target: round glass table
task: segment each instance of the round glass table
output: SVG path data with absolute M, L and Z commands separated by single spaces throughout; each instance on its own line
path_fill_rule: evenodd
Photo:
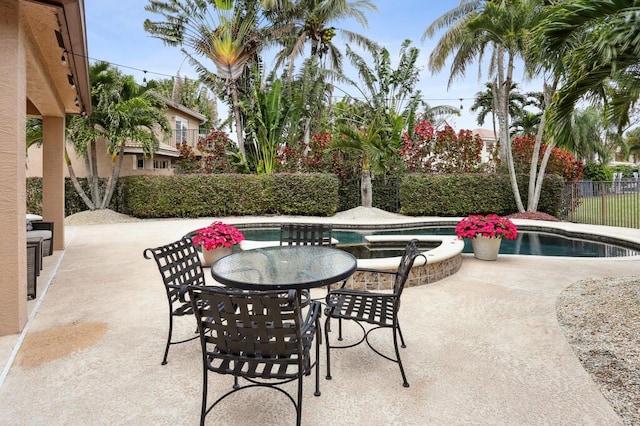
M 218 282 L 226 286 L 246 290 L 297 290 L 325 286 L 345 279 L 353 274 L 357 266 L 357 259 L 351 254 L 342 250 L 325 246 L 299 246 L 278 246 L 241 251 L 222 258 L 211 266 L 212 277 Z

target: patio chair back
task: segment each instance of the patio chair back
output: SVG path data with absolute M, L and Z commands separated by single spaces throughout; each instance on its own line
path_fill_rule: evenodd
M 172 341 L 173 322 L 173 316 L 193 315 L 193 310 L 190 302 L 186 297 L 189 286 L 202 286 L 206 284 L 203 270 L 198 253 L 190 237 L 185 237 L 179 240 L 160 247 L 144 249 L 143 255 L 147 259 L 153 258 L 156 263 L 166 291 L 169 309 L 169 328 L 166 346 L 162 364 L 167 364 L 168 353 L 170 345 L 182 343 L 196 339 L 198 335 L 178 341 Z
M 280 245 L 332 245 L 332 224 L 300 223 L 282 223 L 280 229 Z
M 298 296 L 295 291 L 242 291 L 220 287 L 189 287 L 190 297 L 197 322 L 202 349 L 203 369 L 204 373 L 201 418 L 202 425 L 206 415 L 219 402 L 227 396 L 241 389 L 258 386 L 274 387 L 287 395 L 296 408 L 297 424 L 300 424 L 302 401 L 302 380 L 304 375 L 309 374 L 315 363 L 311 363 L 310 350 L 314 337 L 319 331 L 320 303 L 312 303 L 303 324 Z M 207 371 L 232 375 L 236 379 L 234 388 L 207 407 Z M 293 380 L 298 380 L 298 396 L 297 403 L 290 394 L 278 386 Z M 244 378 L 249 381 L 249 385 L 239 386 L 237 378 Z M 319 396 L 319 375 L 316 364 L 316 392 Z M 316 361 L 319 353 L 319 334 L 316 340 Z M 276 379 L 277 383 L 262 381 Z

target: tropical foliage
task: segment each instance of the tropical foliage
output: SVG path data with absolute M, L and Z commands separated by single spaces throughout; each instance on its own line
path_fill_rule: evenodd
M 72 116 L 67 125 L 67 139 L 77 154 L 85 159 L 86 170 L 90 188 L 90 194 L 86 194 L 79 183 L 68 155 L 66 161 L 74 187 L 90 210 L 107 208 L 111 200 L 121 170 L 125 147 L 127 143 L 139 144 L 144 154 L 149 155 L 155 152 L 159 145 L 157 129 L 168 132 L 169 126 L 164 114 L 165 104 L 145 88 L 136 84 L 132 76 L 123 75 L 118 69 L 105 62 L 100 61 L 90 66 L 92 113 L 87 116 Z M 112 159 L 111 171 L 106 190 L 101 194 L 98 179 L 98 139 L 105 141 L 107 152 Z

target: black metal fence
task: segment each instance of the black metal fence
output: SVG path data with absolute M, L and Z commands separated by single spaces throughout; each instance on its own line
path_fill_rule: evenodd
M 636 178 L 629 179 L 617 179 L 613 181 L 604 182 L 586 181 L 570 182 L 566 183 L 563 198 L 563 209 L 561 219 L 578 223 L 615 226 L 634 228 L 640 228 L 640 180 Z

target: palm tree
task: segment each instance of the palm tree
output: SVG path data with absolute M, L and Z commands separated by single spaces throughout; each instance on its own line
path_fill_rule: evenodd
M 524 57 L 526 39 L 535 17 L 535 10 L 539 2 L 523 0 L 499 1 L 497 2 L 463 1 L 460 5 L 436 20 L 425 31 L 423 38 L 433 34 L 437 29 L 447 28 L 430 56 L 429 67 L 434 72 L 440 71 L 444 66 L 448 56 L 454 56 L 450 71 L 449 86 L 456 76 L 464 75 L 467 67 L 477 59 L 481 63 L 486 52 L 491 50 L 489 71 L 493 76 L 492 87 L 495 109 L 498 120 L 503 152 L 501 156 L 506 160 L 516 204 L 519 211 L 525 210 L 520 196 L 511 149 L 509 118 L 509 95 L 513 81 L 514 63 L 516 59 Z
M 242 120 L 237 82 L 242 76 L 248 63 L 252 59 L 263 44 L 264 35 L 268 30 L 264 28 L 258 29 L 257 5 L 229 0 L 218 0 L 211 2 L 192 0 L 171 0 L 167 1 L 151 0 L 144 10 L 161 15 L 164 20 L 155 22 L 148 19 L 144 21 L 144 29 L 170 46 L 180 46 L 202 79 L 215 86 L 217 78 L 226 82 L 226 87 L 229 93 L 235 122 L 238 147 L 242 156 L 246 158 L 244 142 L 244 128 Z M 217 74 L 213 75 L 194 55 L 210 59 L 216 66 Z
M 486 82 L 484 91 L 477 92 L 474 98 L 474 102 L 470 109 L 473 112 L 479 111 L 477 118 L 478 125 L 483 126 L 487 115 L 491 114 L 493 130 L 497 141 L 496 113 L 492 88 L 493 84 L 490 82 Z M 517 83 L 512 82 L 511 88 L 509 92 L 509 114 L 512 119 L 517 120 L 527 116 L 527 112 L 524 108 L 528 103 L 526 97 L 518 91 Z M 515 126 L 515 121 L 512 125 L 512 131 Z
M 541 45 L 545 51 L 552 52 L 561 46 L 569 44 L 572 48 L 570 54 L 564 56 L 567 72 L 549 115 L 556 138 L 565 140 L 571 136 L 571 114 L 578 102 L 583 99 L 600 100 L 607 99 L 607 87 L 614 87 L 615 90 L 606 105 L 605 113 L 608 120 L 616 123 L 619 127 L 628 122 L 630 109 L 638 100 L 640 93 L 640 82 L 638 70 L 640 66 L 640 22 L 637 17 L 640 4 L 637 0 L 585 0 L 577 1 L 573 0 L 561 3 L 551 8 L 544 25 L 540 27 Z
M 302 56 L 306 45 L 310 44 L 310 56 L 318 59 L 320 64 L 326 66 L 325 59 L 329 62 L 329 68 L 338 71 L 342 71 L 342 54 L 339 49 L 334 43 L 334 37 L 339 33 L 347 42 L 371 49 L 375 44 L 363 35 L 344 29 L 337 28 L 331 24 L 339 21 L 351 18 L 355 19 L 363 28 L 367 28 L 368 22 L 364 12 L 378 10 L 372 0 L 358 0 L 354 1 L 336 0 L 261 0 L 269 18 L 275 22 L 288 25 L 289 31 L 278 40 L 284 48 L 278 53 L 276 67 L 289 60 L 289 70 L 292 71 L 295 59 Z
M 398 115 L 390 126 L 389 119 L 378 114 L 369 121 L 367 126 L 356 128 L 352 125 L 344 124 L 339 125 L 339 132 L 341 137 L 335 138 L 330 145 L 330 149 L 340 149 L 355 152 L 361 155 L 361 207 L 371 208 L 373 196 L 372 185 L 372 173 L 386 173 L 390 158 L 397 156 L 405 121 Z
M 111 200 L 121 169 L 126 142 L 139 142 L 145 154 L 152 154 L 160 144 L 155 132 L 156 127 L 169 132 L 169 125 L 164 114 L 165 105 L 143 87 L 137 85 L 132 76 L 125 76 L 118 70 L 107 63 L 100 61 L 89 67 L 91 85 L 92 113 L 88 116 L 75 116 L 70 119 L 67 130 L 67 137 L 77 153 L 84 156 L 88 179 L 90 184 L 91 198 L 87 196 L 78 181 L 67 153 L 65 153 L 70 176 L 75 188 L 90 210 L 107 208 Z M 112 157 L 112 167 L 107 186 L 102 195 L 98 185 L 97 152 L 96 141 L 99 137 L 107 141 L 107 151 Z

